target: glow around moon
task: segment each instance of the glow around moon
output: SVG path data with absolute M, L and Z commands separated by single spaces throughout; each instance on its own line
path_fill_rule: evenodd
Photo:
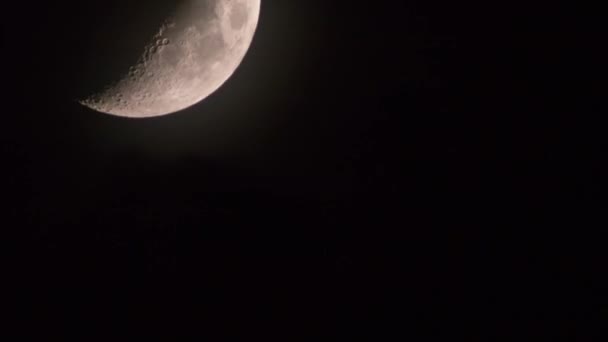
M 260 0 L 190 0 L 175 13 L 170 14 L 146 47 L 139 61 L 119 80 L 96 93 L 79 102 L 83 105 L 100 112 L 120 116 L 138 118 L 160 116 L 180 111 L 201 101 L 221 87 L 241 63 L 252 41 L 258 23 L 260 10 Z

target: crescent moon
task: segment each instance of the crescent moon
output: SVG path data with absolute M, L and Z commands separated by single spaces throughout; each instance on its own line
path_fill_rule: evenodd
M 190 0 L 173 14 L 169 14 L 164 22 L 145 48 L 139 60 L 123 77 L 104 89 L 78 101 L 82 105 L 99 112 L 125 117 L 138 118 L 152 117 L 170 114 L 191 107 L 209 96 L 222 86 L 233 74 L 242 61 L 252 42 L 258 23 L 260 11 L 260 0 Z

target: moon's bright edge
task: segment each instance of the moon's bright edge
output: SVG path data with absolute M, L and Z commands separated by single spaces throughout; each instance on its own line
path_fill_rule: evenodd
M 154 117 L 173 113 L 187 108 L 203 100 L 220 88 L 233 74 L 242 61 L 252 42 L 258 23 L 260 11 L 260 0 L 192 0 L 164 22 L 146 47 L 137 64 L 131 67 L 128 74 L 106 88 L 79 101 L 83 105 L 97 111 L 113 115 L 136 118 Z

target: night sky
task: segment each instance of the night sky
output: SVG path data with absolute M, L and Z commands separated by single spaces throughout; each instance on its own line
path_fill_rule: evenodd
M 598 19 L 581 7 L 426 1 L 262 1 L 261 17 L 253 44 L 234 76 L 208 99 L 179 113 L 153 119 L 131 120 L 93 112 L 73 100 L 91 86 L 79 71 L 101 52 L 121 32 L 122 24 L 136 22 L 138 9 L 155 2 L 105 0 L 76 3 L 9 1 L 3 12 L 2 50 L 4 95 L 1 134 L 4 210 L 2 229 L 19 236 L 15 256 L 8 257 L 18 293 L 12 317 L 23 324 L 22 334 L 36 333 L 48 337 L 75 335 L 87 340 L 107 340 L 100 336 L 159 337 L 178 340 L 196 336 L 299 339 L 323 338 L 382 341 L 398 332 L 419 341 L 464 335 L 468 339 L 521 341 L 522 336 L 536 336 L 539 340 L 577 340 L 598 334 L 608 306 L 603 276 L 606 247 L 599 214 L 606 184 L 605 126 L 600 119 L 600 61 L 604 63 Z M 112 62 L 97 67 L 112 74 Z

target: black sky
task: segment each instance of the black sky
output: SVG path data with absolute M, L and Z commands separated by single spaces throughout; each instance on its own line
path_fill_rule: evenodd
M 598 87 L 602 56 L 598 21 L 583 7 L 420 1 L 262 1 L 260 25 L 249 53 L 233 77 L 207 100 L 178 114 L 148 120 L 129 120 L 91 112 L 71 100 L 86 86 L 79 71 L 98 47 L 107 45 L 136 11 L 139 2 L 99 1 L 46 3 L 9 2 L 3 21 L 4 94 L 2 134 L 4 191 L 9 202 L 4 229 L 26 237 L 11 263 L 15 266 L 19 308 L 14 314 L 28 330 L 50 336 L 78 335 L 90 340 L 105 335 L 186 337 L 204 334 L 251 337 L 357 336 L 376 341 L 397 331 L 418 336 L 416 340 L 463 335 L 487 340 L 519 340 L 525 335 L 579 340 L 600 332 L 596 325 L 607 302 L 601 276 L 605 250 L 598 220 L 606 174 Z

